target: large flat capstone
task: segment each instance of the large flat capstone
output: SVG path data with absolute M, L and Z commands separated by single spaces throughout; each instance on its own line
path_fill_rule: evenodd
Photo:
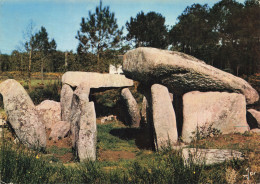
M 124 55 L 123 70 L 126 77 L 148 84 L 153 84 L 157 83 L 166 86 L 170 92 L 179 93 L 183 94 L 190 91 L 224 91 L 242 93 L 246 98 L 247 104 L 254 104 L 259 98 L 257 91 L 253 88 L 244 80 L 231 74 L 218 69 L 212 66 L 208 65 L 204 62 L 186 54 L 178 52 L 165 50 L 159 50 L 161 49 L 139 47 L 139 48 L 129 51 Z
M 89 87 L 90 88 L 97 88 L 106 87 L 110 88 L 117 87 L 124 87 L 133 86 L 133 80 L 127 78 L 123 75 L 111 74 L 103 74 L 92 72 L 75 72 L 69 71 L 71 72 L 66 72 L 62 77 L 62 82 L 63 84 L 67 84 L 73 87 L 75 87 L 79 86 L 79 84 L 83 82 L 86 83 Z

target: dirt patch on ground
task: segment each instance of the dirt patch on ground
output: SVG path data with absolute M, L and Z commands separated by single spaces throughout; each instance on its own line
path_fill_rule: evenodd
M 134 159 L 136 155 L 135 153 L 126 151 L 119 151 L 103 150 L 99 150 L 98 156 L 98 160 L 103 161 L 117 161 L 121 159 Z

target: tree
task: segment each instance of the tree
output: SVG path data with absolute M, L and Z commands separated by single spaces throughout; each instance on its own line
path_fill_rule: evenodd
M 216 34 L 212 31 L 212 27 L 210 23 L 209 16 L 209 8 L 207 4 L 203 5 L 198 4 L 194 4 L 187 7 L 184 11 L 178 18 L 179 22 L 174 26 L 172 28 L 169 33 L 170 41 L 172 45 L 174 50 L 177 50 L 194 56 L 200 59 L 207 61 L 208 63 L 212 63 L 212 59 L 214 55 L 216 48 L 217 41 Z
M 154 12 L 150 12 L 146 14 L 144 14 L 141 10 L 141 12 L 137 14 L 136 18 L 131 17 L 129 23 L 127 20 L 126 27 L 128 32 L 127 37 L 126 37 L 128 41 L 133 40 L 135 43 L 135 47 L 145 46 L 146 47 L 152 47 L 164 49 L 168 46 L 168 32 L 167 28 L 165 24 L 165 19 L 161 14 Z
M 120 42 L 122 38 L 123 31 L 123 27 L 119 30 L 117 23 L 117 19 L 115 19 L 115 14 L 110 12 L 109 6 L 102 7 L 102 2 L 101 0 L 99 6 L 96 7 L 96 11 L 92 14 L 89 10 L 89 18 L 83 18 L 80 25 L 80 29 L 77 34 L 76 38 L 80 41 L 77 50 L 78 54 L 82 55 L 90 52 L 96 55 L 97 63 L 98 65 L 100 62 L 100 57 L 106 49 L 114 49 L 119 47 Z
M 50 41 L 49 42 L 48 34 L 45 27 L 42 26 L 39 32 L 36 33 L 32 35 L 30 41 L 25 43 L 26 50 L 30 50 L 31 52 L 29 53 L 32 53 L 32 50 L 35 54 L 35 57 L 38 57 L 38 61 L 40 61 L 41 69 L 42 81 L 43 83 L 43 78 L 44 64 L 48 58 L 56 49 L 56 43 L 54 39 L 53 39 Z M 32 54 L 30 54 L 30 58 L 32 58 Z

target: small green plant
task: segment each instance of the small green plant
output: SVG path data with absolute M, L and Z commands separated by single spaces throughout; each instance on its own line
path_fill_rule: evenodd
M 205 126 L 199 126 L 201 127 L 197 126 L 196 129 L 196 131 L 192 132 L 192 135 L 194 136 L 190 137 L 194 140 L 200 140 L 205 139 L 211 137 L 218 136 L 222 134 L 221 131 L 215 128 L 213 128 L 213 124 L 208 125 L 208 124 L 203 125 Z

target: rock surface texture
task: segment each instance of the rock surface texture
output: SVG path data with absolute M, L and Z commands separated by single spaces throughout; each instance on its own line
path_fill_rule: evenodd
M 97 135 L 96 116 L 94 104 L 93 102 L 88 102 L 81 107 L 81 115 L 79 123 L 79 128 L 78 139 L 76 143 L 77 151 L 78 156 L 81 162 L 85 160 L 92 160 L 92 161 L 96 160 L 96 149 Z
M 168 90 L 166 87 L 158 84 L 154 84 L 151 88 L 153 118 L 155 146 L 157 150 L 167 146 L 168 144 L 172 145 L 172 144 L 177 142 L 178 136 L 176 122 L 175 113 L 173 107 Z
M 211 133 L 213 132 L 207 132 L 209 127 L 213 130 L 214 128 L 218 130 L 224 134 L 238 132 L 244 132 L 250 130 L 246 120 L 246 103 L 245 98 L 242 94 L 221 92 L 203 92 L 195 91 L 187 93 L 183 96 L 183 122 L 182 137 L 184 142 L 189 142 L 193 139 L 190 138 L 195 135 L 191 132 L 196 132 L 197 130 L 204 134 Z
M 188 163 L 189 159 L 193 159 L 193 163 L 194 162 L 197 164 L 201 164 L 205 163 L 207 165 L 218 164 L 223 162 L 226 160 L 232 160 L 233 158 L 242 160 L 244 159 L 242 153 L 234 150 L 216 149 L 204 149 L 188 148 L 184 148 L 182 151 L 183 157 L 185 162 Z M 190 158 L 190 155 L 192 155 L 192 158 Z
M 69 123 L 65 121 L 59 121 L 54 123 L 51 129 L 52 129 L 50 134 L 49 137 L 52 140 L 56 142 L 57 141 L 60 139 L 61 139 L 67 136 L 70 130 L 70 123 Z
M 198 90 L 205 91 L 223 91 L 241 93 L 245 96 L 248 104 L 252 104 L 258 100 L 259 96 L 256 90 L 251 87 L 245 80 L 206 64 L 203 62 L 191 56 L 179 52 L 156 49 L 155 48 L 139 47 L 139 48 L 129 51 L 124 55 L 123 62 L 123 70 L 126 77 L 148 84 L 153 84 L 157 83 L 166 86 L 170 92 L 181 93 Z
M 12 79 L 8 79 L 0 84 L 0 92 L 3 96 L 4 108 L 7 114 L 9 121 L 17 136 L 22 143 L 26 145 L 30 148 L 34 148 L 37 149 L 46 147 L 46 135 L 45 128 L 44 124 L 40 120 L 36 108 L 31 99 L 22 86 L 16 81 Z
M 61 109 L 60 102 L 58 102 L 50 100 L 46 100 L 40 103 L 40 104 L 36 106 L 36 110 L 38 111 L 39 116 L 44 124 L 46 128 L 47 129 L 52 129 L 52 126 L 57 122 L 61 121 Z
M 61 120 L 64 121 L 69 121 L 71 108 L 73 94 L 73 90 L 69 85 L 65 84 L 62 86 L 60 99 L 61 111 Z
M 97 134 L 96 125 L 96 116 L 95 112 L 94 103 L 93 102 L 89 102 L 89 97 L 90 89 L 87 83 L 81 83 L 75 90 L 73 95 L 71 113 L 70 120 L 71 132 L 72 146 L 75 148 L 77 156 L 79 157 L 80 161 L 87 160 L 95 160 L 96 158 L 96 138 Z
M 133 86 L 133 81 L 127 78 L 123 75 L 111 74 L 103 74 L 92 72 L 73 72 L 69 71 L 71 72 L 66 72 L 62 77 L 62 83 L 70 85 L 72 87 L 76 87 L 80 85 L 83 82 L 87 83 L 90 88 L 113 87 L 124 87 Z
M 255 121 L 254 129 L 255 128 L 260 128 L 260 112 L 254 109 L 249 109 L 248 111 L 253 117 Z
M 121 92 L 122 99 L 124 100 L 124 104 L 126 105 L 126 112 L 127 110 L 126 118 L 127 124 L 128 124 L 133 127 L 139 127 L 140 125 L 141 116 L 140 115 L 140 111 L 137 103 L 135 99 L 132 94 L 128 88 L 124 88 Z

